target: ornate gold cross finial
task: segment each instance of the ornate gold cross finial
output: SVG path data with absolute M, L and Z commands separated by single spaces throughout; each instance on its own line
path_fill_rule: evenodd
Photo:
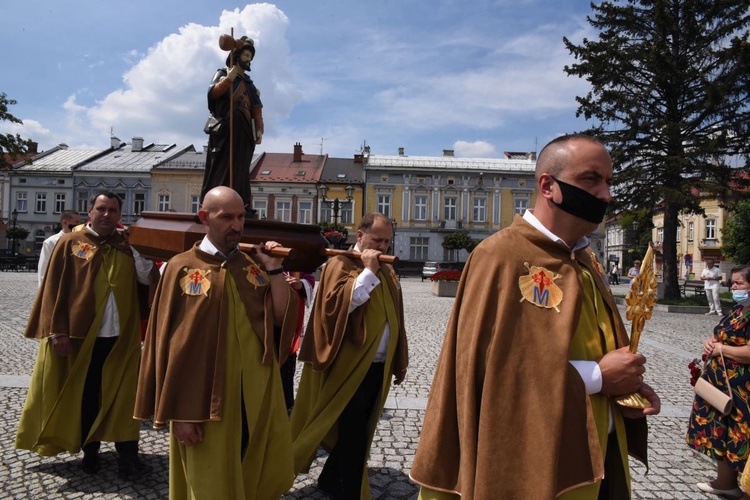
M 629 350 L 633 355 L 637 352 L 640 336 L 647 320 L 651 318 L 654 305 L 657 300 L 657 283 L 654 271 L 654 257 L 653 244 L 649 242 L 649 247 L 643 260 L 638 275 L 634 277 L 630 290 L 625 298 L 627 306 L 626 318 L 631 321 L 631 330 Z M 643 409 L 651 406 L 648 400 L 638 393 L 615 397 L 617 403 L 626 407 Z

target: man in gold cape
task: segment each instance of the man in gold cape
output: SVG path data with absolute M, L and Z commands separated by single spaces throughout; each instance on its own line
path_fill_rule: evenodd
M 655 393 L 643 381 L 645 357 L 627 352 L 628 337 L 604 277 L 604 271 L 589 248 L 586 234 L 598 228 L 611 198 L 609 188 L 613 173 L 610 156 L 600 142 L 588 136 L 574 135 L 557 138 L 541 151 L 536 167 L 536 208 L 515 219 L 512 225 L 482 242 L 471 254 L 462 277 L 430 393 L 420 441 L 410 475 L 421 486 L 420 499 L 573 498 L 630 498 L 627 452 L 646 462 L 646 414 L 657 414 L 661 405 Z M 653 406 L 645 410 L 624 409 L 614 403 L 612 397 L 640 391 Z
M 156 292 L 145 343 L 139 380 L 135 417 L 143 420 L 153 416 L 156 429 L 170 424 L 170 499 L 278 499 L 293 484 L 291 438 L 279 371 L 279 355 L 283 362 L 289 348 L 277 354 L 274 345 L 274 327 L 280 328 L 280 346 L 290 346 L 297 320 L 297 296 L 286 282 L 279 258 L 259 252 L 254 259 L 237 249 L 245 219 L 244 201 L 233 189 L 221 186 L 208 191 L 198 214 L 206 229 L 206 237 L 192 248 L 168 261 Z M 265 242 L 266 251 L 278 246 L 277 242 Z
M 115 193 L 101 192 L 90 200 L 89 222 L 83 230 L 63 235 L 55 247 L 31 312 L 24 336 L 41 340 L 38 354 L 16 438 L 16 448 L 32 450 L 46 457 L 65 451 L 76 453 L 83 447 L 84 457 L 81 467 L 90 474 L 99 470 L 98 452 L 101 440 L 114 441 L 119 454 L 119 475 L 127 480 L 151 470 L 138 456 L 139 423 L 132 419 L 140 354 L 139 314 L 136 292 L 136 281 L 147 285 L 152 281 L 153 263 L 140 257 L 116 229 L 120 217 L 121 201 Z
M 359 226 L 355 250 L 362 252 L 361 261 L 339 256 L 329 259 L 323 271 L 299 357 L 305 363 L 291 419 L 292 427 L 295 472 L 308 470 L 320 443 L 330 452 L 323 471 L 318 478 L 318 486 L 335 499 L 370 499 L 366 462 L 373 436 L 389 390 L 391 376 L 398 385 L 405 377 L 408 360 L 407 344 L 403 316 L 403 303 L 399 281 L 391 265 L 379 263 L 378 257 L 388 249 L 392 236 L 392 225 L 383 214 L 371 213 L 364 216 Z

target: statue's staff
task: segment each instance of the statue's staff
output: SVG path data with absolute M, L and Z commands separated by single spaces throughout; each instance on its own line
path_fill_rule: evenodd
M 234 135 L 233 131 L 234 127 L 233 99 L 234 89 L 234 80 L 230 82 L 228 93 L 229 91 L 229 187 L 233 189 L 233 149 Z M 230 30 L 230 35 L 221 35 L 219 39 L 219 45 L 222 50 L 230 50 L 230 66 L 227 68 L 230 72 L 235 63 L 234 57 L 235 51 L 238 45 L 242 46 L 243 42 L 234 39 L 234 30 L 232 26 Z
M 638 344 L 646 321 L 651 318 L 654 305 L 657 300 L 657 283 L 654 273 L 654 257 L 653 244 L 649 242 L 649 247 L 643 260 L 639 272 L 633 279 L 630 290 L 625 298 L 627 306 L 626 318 L 631 321 L 631 329 L 629 351 L 634 354 L 637 352 Z M 617 396 L 614 400 L 620 405 L 625 407 L 642 409 L 651 407 L 649 401 L 639 393 Z

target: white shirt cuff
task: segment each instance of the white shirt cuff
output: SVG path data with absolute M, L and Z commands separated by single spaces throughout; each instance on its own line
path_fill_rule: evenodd
M 600 392 L 602 387 L 602 376 L 601 371 L 597 362 L 593 361 L 576 360 L 569 361 L 575 369 L 576 369 L 583 380 L 586 388 L 587 394 L 596 394 Z

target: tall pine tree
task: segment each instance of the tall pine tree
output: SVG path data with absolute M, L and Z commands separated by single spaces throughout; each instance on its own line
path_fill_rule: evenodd
M 586 96 L 579 96 L 577 113 L 600 124 L 589 131 L 602 139 L 610 148 L 615 166 L 616 209 L 650 210 L 661 202 L 664 213 L 663 274 L 666 298 L 679 298 L 676 240 L 678 214 L 682 211 L 701 212 L 699 192 L 704 195 L 723 192 L 736 172 L 727 161 L 731 157 L 747 157 L 750 144 L 750 17 L 747 0 L 614 0 L 592 5 L 593 13 L 586 21 L 600 33 L 597 40 L 584 39 L 579 46 L 564 38 L 565 46 L 576 59 L 576 63 L 565 67 L 566 74 L 586 78 L 592 88 Z

